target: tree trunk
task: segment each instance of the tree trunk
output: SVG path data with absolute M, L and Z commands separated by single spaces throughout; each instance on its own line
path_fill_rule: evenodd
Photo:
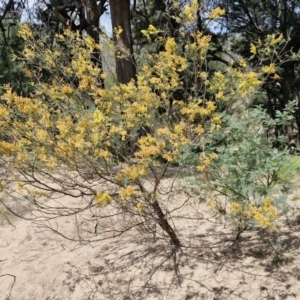
M 100 17 L 103 13 L 103 11 L 100 11 L 98 7 L 97 2 L 96 0 L 85 0 L 84 2 L 85 4 L 86 12 L 86 21 L 88 24 L 86 30 L 89 36 L 90 36 L 94 39 L 95 43 L 100 43 L 100 38 L 98 30 Z M 101 54 L 99 50 L 96 49 L 95 48 L 91 59 L 94 65 L 100 67 L 103 72 L 102 59 Z M 100 87 L 104 88 L 104 82 L 103 80 L 100 76 L 96 79 Z
M 155 212 L 158 218 L 158 223 L 160 226 L 169 236 L 173 245 L 177 247 L 181 246 L 180 245 L 180 242 L 175 232 L 168 222 L 157 201 L 154 201 L 151 205 Z
M 110 7 L 112 24 L 113 30 L 118 27 L 122 28 L 122 32 L 117 40 L 117 38 L 114 31 L 114 39 L 118 47 L 125 55 L 125 57 L 119 58 L 116 53 L 116 70 L 117 76 L 119 83 L 125 84 L 136 78 L 136 69 L 133 56 L 133 48 L 131 31 L 130 24 L 130 0 L 110 0 Z

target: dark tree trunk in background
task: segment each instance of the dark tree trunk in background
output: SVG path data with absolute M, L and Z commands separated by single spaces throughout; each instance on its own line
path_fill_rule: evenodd
M 116 28 L 121 27 L 123 30 L 118 39 L 114 36 L 115 41 L 119 49 L 124 50 L 126 54 L 124 58 L 118 58 L 116 55 L 116 70 L 117 76 L 119 83 L 125 84 L 136 78 L 136 69 L 133 57 L 133 50 L 131 30 L 130 23 L 130 0 L 110 0 L 110 6 L 112 25 L 113 29 Z
M 103 10 L 97 5 L 97 1 L 95 0 L 85 0 L 84 2 L 86 10 L 85 12 L 86 16 L 86 21 L 88 25 L 86 29 L 88 35 L 92 37 L 95 41 L 95 42 L 99 44 L 100 42 L 99 28 L 99 24 L 100 16 L 103 14 L 104 10 Z M 91 59 L 94 65 L 100 67 L 103 72 L 103 67 L 101 55 L 100 51 L 96 49 L 94 49 L 93 55 Z M 103 88 L 104 88 L 104 81 L 100 76 L 97 80 L 98 84 Z

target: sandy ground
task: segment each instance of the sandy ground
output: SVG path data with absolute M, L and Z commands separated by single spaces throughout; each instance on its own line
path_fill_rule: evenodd
M 166 199 L 177 209 L 171 213 L 173 222 L 182 244 L 182 248 L 176 252 L 164 236 L 143 232 L 142 228 L 130 230 L 113 239 L 102 239 L 107 237 L 107 221 L 98 224 L 97 236 L 94 231 L 95 220 L 86 212 L 80 216 L 62 217 L 54 219 L 50 222 L 30 221 L 12 218 L 10 224 L 6 222 L 0 229 L 0 299 L 52 300 L 125 299 L 233 299 L 300 299 L 300 244 L 299 233 L 300 223 L 294 222 L 296 216 L 290 217 L 289 226 L 284 220 L 275 228 L 267 230 L 244 232 L 239 242 L 233 242 L 234 235 L 223 218 L 217 219 L 212 216 L 207 206 L 192 198 L 187 200 L 184 194 L 177 193 L 171 198 Z M 63 198 L 64 205 L 73 204 L 75 199 Z M 66 235 L 69 239 L 57 234 L 49 229 L 49 225 L 56 230 Z

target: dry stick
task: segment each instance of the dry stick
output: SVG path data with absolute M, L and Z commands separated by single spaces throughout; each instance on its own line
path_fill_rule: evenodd
M 56 234 L 68 240 L 76 242 L 89 242 L 89 243 L 102 241 L 105 240 L 113 239 L 122 235 L 126 232 L 138 226 L 143 224 L 143 222 L 136 224 L 133 225 L 123 230 L 117 230 L 113 229 L 105 232 L 118 232 L 118 233 L 113 235 L 113 236 L 106 237 L 94 239 L 77 239 L 69 237 L 49 225 L 42 224 L 37 222 L 32 222 L 35 223 L 39 226 L 39 229 L 42 229 L 51 231 Z

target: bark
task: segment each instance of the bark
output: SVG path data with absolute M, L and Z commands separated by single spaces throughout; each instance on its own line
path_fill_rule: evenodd
M 120 49 L 126 53 L 125 58 L 118 58 L 116 55 L 116 70 L 117 76 L 119 83 L 125 84 L 136 78 L 136 69 L 134 60 L 133 55 L 133 48 L 131 31 L 130 22 L 130 0 L 110 0 L 110 6 L 112 25 L 113 29 L 116 28 L 121 27 L 123 31 L 118 39 L 116 37 L 114 33 L 114 39 L 119 49 Z
M 169 236 L 173 245 L 177 247 L 181 246 L 180 245 L 180 242 L 175 232 L 167 220 L 162 210 L 157 201 L 154 201 L 151 205 L 155 212 L 158 218 L 158 223 L 160 226 Z

